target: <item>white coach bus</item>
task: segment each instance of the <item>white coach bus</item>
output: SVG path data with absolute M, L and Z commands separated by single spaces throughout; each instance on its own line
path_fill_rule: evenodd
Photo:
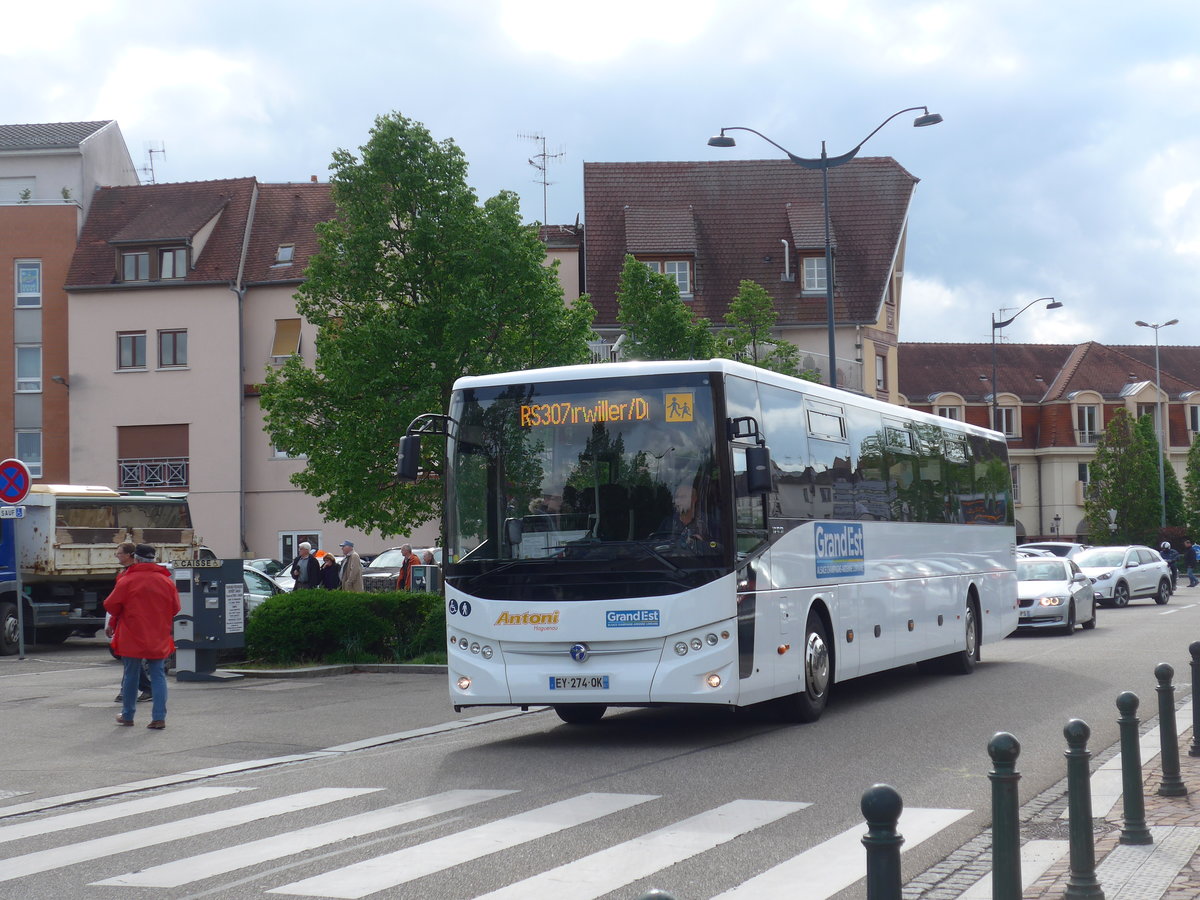
M 454 707 L 551 705 L 566 723 L 596 722 L 608 708 L 694 703 L 746 706 L 772 700 L 790 720 L 813 721 L 822 713 L 834 683 L 913 662 L 968 674 L 979 659 L 980 645 L 1006 638 L 1017 626 L 1015 539 L 1006 443 L 994 432 L 718 358 L 705 361 L 600 364 L 461 378 L 455 384 L 448 415 L 418 416 L 401 442 L 398 475 L 417 478 L 421 434 L 446 434 L 444 582 L 447 614 L 449 689 Z

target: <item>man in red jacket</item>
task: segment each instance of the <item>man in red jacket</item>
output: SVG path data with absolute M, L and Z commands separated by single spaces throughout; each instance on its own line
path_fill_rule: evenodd
M 152 720 L 147 727 L 155 730 L 165 728 L 167 689 L 164 661 L 174 651 L 173 620 L 180 610 L 180 600 L 170 571 L 154 562 L 156 550 L 148 544 L 139 544 L 135 549 L 135 562 L 127 567 L 103 605 L 112 618 L 106 630 L 112 640 L 112 651 L 123 659 L 124 671 L 122 685 L 123 709 L 115 719 L 119 725 L 132 726 L 136 707 L 137 683 L 143 660 L 147 661 L 152 689 Z

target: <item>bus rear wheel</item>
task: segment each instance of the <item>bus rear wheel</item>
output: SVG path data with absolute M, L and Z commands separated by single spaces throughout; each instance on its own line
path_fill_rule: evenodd
M 570 705 L 557 705 L 553 707 L 555 712 L 564 723 L 577 725 L 593 724 L 601 720 L 607 708 L 604 704 L 572 704 Z
M 830 650 L 828 635 L 824 622 L 818 614 L 810 613 L 806 626 L 802 661 L 804 690 L 781 698 L 776 702 L 783 717 L 789 722 L 808 723 L 817 721 L 827 705 L 830 687 L 833 681 L 833 660 Z

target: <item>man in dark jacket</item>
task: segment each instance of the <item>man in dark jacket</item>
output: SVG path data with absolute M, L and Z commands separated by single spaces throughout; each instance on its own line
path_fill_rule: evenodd
M 297 591 L 310 588 L 318 588 L 322 586 L 322 581 L 319 562 L 315 556 L 311 555 L 311 544 L 307 542 L 301 542 L 298 547 L 298 555 L 291 566 L 291 574 L 294 580 L 293 590 Z
M 112 651 L 123 659 L 124 671 L 122 686 L 122 712 L 116 718 L 118 725 L 131 726 L 134 718 L 138 679 L 144 659 L 148 667 L 152 693 L 152 720 L 147 727 L 155 730 L 165 728 L 167 693 L 164 660 L 175 650 L 172 636 L 173 620 L 180 610 L 180 600 L 170 571 L 154 562 L 156 550 L 146 543 L 135 547 L 133 564 L 129 565 L 104 603 L 105 609 L 112 616 L 106 631 L 112 639 Z

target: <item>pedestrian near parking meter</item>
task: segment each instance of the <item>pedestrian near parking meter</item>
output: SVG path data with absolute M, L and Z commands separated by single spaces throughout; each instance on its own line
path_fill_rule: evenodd
M 196 559 L 173 562 L 174 575 L 181 608 L 174 621 L 173 635 L 176 647 L 176 681 L 221 681 L 235 679 L 241 676 L 216 671 L 218 651 L 243 648 L 245 644 L 245 614 L 243 565 L 242 560 Z

